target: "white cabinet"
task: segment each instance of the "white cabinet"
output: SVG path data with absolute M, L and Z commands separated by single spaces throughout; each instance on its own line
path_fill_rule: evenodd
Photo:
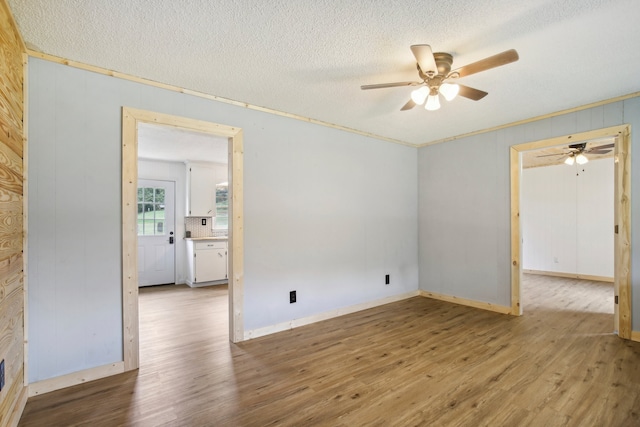
M 227 165 L 211 163 L 187 163 L 188 198 L 187 209 L 187 216 L 210 217 L 215 216 L 215 201 L 216 185 L 227 181 Z
M 220 240 L 208 239 L 206 240 L 187 240 L 187 252 L 189 264 L 187 284 L 192 287 L 202 286 L 212 284 L 207 282 L 227 281 L 227 240 Z
M 189 164 L 187 169 L 188 173 L 188 192 L 189 198 L 187 216 L 197 216 L 210 217 L 215 215 L 215 183 L 216 177 L 215 172 L 215 168 L 211 166 L 195 164 Z

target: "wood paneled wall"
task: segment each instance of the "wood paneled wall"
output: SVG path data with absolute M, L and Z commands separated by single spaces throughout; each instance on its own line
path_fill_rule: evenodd
M 23 92 L 23 78 L 24 74 L 23 59 L 26 52 L 20 35 L 16 27 L 6 0 L 0 0 L 0 359 L 5 361 L 5 384 L 0 393 L 0 425 L 16 425 L 26 401 L 26 390 L 24 382 L 24 307 L 23 244 L 23 163 L 24 143 L 23 120 L 24 105 Z

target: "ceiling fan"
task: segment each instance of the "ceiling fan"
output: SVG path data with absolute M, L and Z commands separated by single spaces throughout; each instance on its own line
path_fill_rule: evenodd
M 589 160 L 585 155 L 585 153 L 598 154 L 605 154 L 611 152 L 616 143 L 607 144 L 589 148 L 586 148 L 587 144 L 586 142 L 582 143 L 571 144 L 567 148 L 567 152 L 542 155 L 536 157 L 563 156 L 568 156 L 564 163 L 568 165 L 572 165 L 576 163 L 580 165 L 587 163 Z
M 485 97 L 488 93 L 484 91 L 456 83 L 457 79 L 514 62 L 519 59 L 517 51 L 513 49 L 497 54 L 459 68 L 452 71 L 453 58 L 451 54 L 442 52 L 433 53 L 429 44 L 411 45 L 411 50 L 416 59 L 418 74 L 422 81 L 413 81 L 362 85 L 361 90 L 406 86 L 421 86 L 412 92 L 411 99 L 400 109 L 403 111 L 411 109 L 417 105 L 425 104 L 425 109 L 432 111 L 440 108 L 439 94 L 443 95 L 446 100 L 451 101 L 458 95 L 476 101 Z

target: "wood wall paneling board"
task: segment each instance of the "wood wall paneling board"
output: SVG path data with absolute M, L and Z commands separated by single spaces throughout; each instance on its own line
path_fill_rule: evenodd
M 578 112 L 568 114 L 559 116 L 552 117 L 550 120 L 551 124 L 552 135 L 563 135 L 570 134 L 574 133 L 578 131 L 577 123 L 578 119 Z
M 576 128 L 575 132 L 581 132 L 592 128 L 592 110 L 587 109 L 575 112 L 576 118 Z
M 86 346 L 92 361 L 92 365 L 102 366 L 121 360 L 122 356 L 122 313 L 108 308 L 121 304 L 121 290 L 112 288 L 111 284 L 120 283 L 122 279 L 121 266 L 121 235 L 110 231 L 120 226 L 121 209 L 118 202 L 120 197 L 121 181 L 112 172 L 121 168 L 121 152 L 112 148 L 120 146 L 121 130 L 110 125 L 111 122 L 121 119 L 121 110 L 112 106 L 121 101 L 120 87 L 102 76 L 91 73 L 84 73 L 82 77 L 85 81 L 86 97 L 93 104 L 84 114 L 83 132 L 87 147 L 86 154 L 83 160 L 85 167 L 85 191 L 83 212 L 89 219 L 84 225 L 89 228 L 82 233 L 91 249 L 86 253 L 84 261 L 87 278 L 84 285 L 85 292 L 92 297 L 85 299 L 84 304 L 93 315 L 86 320 Z M 113 325 L 113 328 L 105 328 L 104 325 Z M 100 352 L 95 350 L 100 348 L 106 349 Z M 88 131 L 92 136 L 85 136 Z
M 23 169 L 24 135 L 23 122 L 24 108 L 23 75 L 23 59 L 24 45 L 5 1 L 0 1 L 0 90 L 0 357 L 5 363 L 5 384 L 0 396 L 0 425 L 17 425 L 18 419 L 25 405 L 24 360 L 24 283 L 22 250 L 23 246 Z
M 616 126 L 624 124 L 623 120 L 624 112 L 624 102 L 617 102 L 603 105 L 603 127 L 609 127 Z
M 498 231 L 496 260 L 510 259 L 510 216 L 511 212 L 510 205 L 510 197 L 502 197 L 498 203 L 502 206 L 494 214 L 494 225 Z M 509 143 L 504 132 L 494 131 L 496 146 L 495 152 L 496 158 L 496 173 L 495 177 L 497 194 L 510 194 L 509 189 L 510 184 L 509 175 L 509 169 L 499 167 L 499 165 L 508 164 L 510 160 L 510 150 Z M 510 283 L 511 268 L 511 264 L 496 263 L 495 262 L 496 276 L 497 280 L 495 301 L 504 301 L 507 306 L 511 306 L 511 294 L 510 289 L 498 284 Z

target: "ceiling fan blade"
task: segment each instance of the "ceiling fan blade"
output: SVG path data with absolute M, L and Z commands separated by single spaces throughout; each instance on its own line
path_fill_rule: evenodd
M 608 153 L 612 151 L 611 149 L 599 150 L 601 149 L 593 149 L 595 150 L 590 150 L 586 151 L 585 149 L 585 152 L 587 152 L 590 154 L 604 154 Z
M 421 70 L 424 74 L 431 73 L 438 74 L 437 66 L 434 57 L 432 50 L 430 45 L 422 44 L 420 45 L 412 45 L 411 50 L 414 55 Z
M 409 110 L 413 108 L 417 105 L 411 98 L 401 109 L 401 111 L 404 111 Z
M 504 65 L 517 61 L 519 59 L 519 55 L 515 49 L 511 49 L 495 55 L 459 68 L 451 73 L 457 73 L 459 77 L 463 77 Z
M 489 93 L 473 88 L 464 85 L 458 84 L 460 89 L 458 95 L 472 100 L 477 101 L 485 97 Z
M 593 147 L 589 150 L 597 150 L 602 149 L 613 148 L 615 147 L 615 143 L 609 143 L 611 144 L 602 145 L 594 147 Z
M 387 83 L 375 84 L 365 85 L 361 85 L 361 89 L 364 90 L 372 89 L 387 88 L 393 87 L 408 86 L 415 86 L 421 84 L 421 82 L 416 82 L 410 81 L 412 82 L 403 82 Z

